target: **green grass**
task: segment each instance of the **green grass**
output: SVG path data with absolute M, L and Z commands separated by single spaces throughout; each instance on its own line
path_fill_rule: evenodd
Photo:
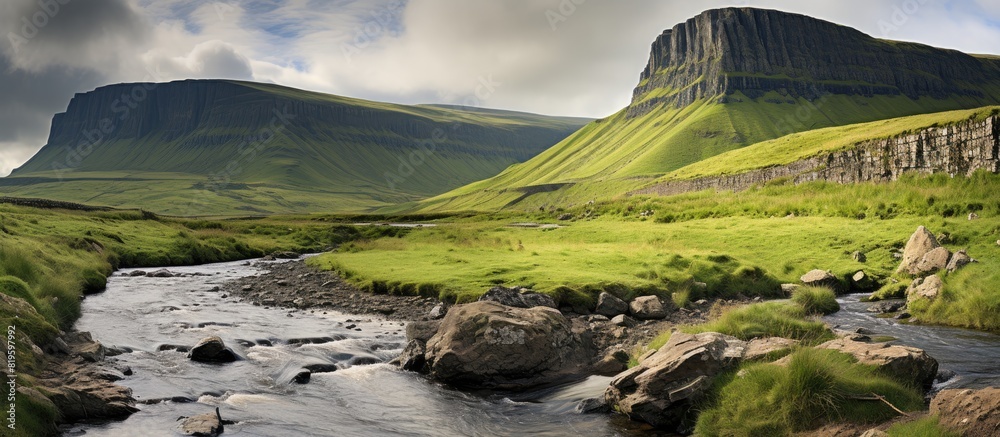
M 766 302 L 733 309 L 724 313 L 717 319 L 706 323 L 682 328 L 683 331 L 690 333 L 715 332 L 733 336 L 742 340 L 751 340 L 756 338 L 779 337 L 799 340 L 807 344 L 817 344 L 833 338 L 832 334 L 823 322 L 809 318 L 807 312 L 802 306 L 783 302 Z
M 827 423 L 842 422 L 865 424 L 881 422 L 896 417 L 897 413 L 883 403 L 854 399 L 875 394 L 883 396 L 891 403 L 904 411 L 915 411 L 923 408 L 923 399 L 921 393 L 878 373 L 874 367 L 858 364 L 854 358 L 838 352 L 805 348 L 793 353 L 787 366 L 771 364 L 745 364 L 740 370 L 718 378 L 714 384 L 716 392 L 703 408 L 698 418 L 695 433 L 706 436 L 735 436 L 786 435 L 815 428 Z
M 917 420 L 902 423 L 894 425 L 887 430 L 888 437 L 960 437 L 961 434 L 950 430 L 940 425 L 938 416 L 928 416 Z
M 978 172 L 971 177 L 907 176 L 893 183 L 844 185 L 818 182 L 799 185 L 769 185 L 738 193 L 701 192 L 668 197 L 639 197 L 526 213 L 506 212 L 442 220 L 439 227 L 416 230 L 401 238 L 381 239 L 352 245 L 312 260 L 316 265 L 338 271 L 361 287 L 384 286 L 384 291 L 402 293 L 415 289 L 460 301 L 472 301 L 494 284 L 527 285 L 553 296 L 590 304 L 601 289 L 626 298 L 643 293 L 684 301 L 716 296 L 780 296 L 779 283 L 796 283 L 801 275 L 812 269 L 830 270 L 843 282 L 860 269 L 881 283 L 889 283 L 899 262 L 891 255 L 901 247 L 920 224 L 937 234 L 950 234 L 949 250 L 965 249 L 981 262 L 945 278 L 946 291 L 938 303 L 913 314 L 924 321 L 1000 332 L 1000 259 L 996 255 L 995 241 L 1000 239 L 1000 202 L 991 200 L 1000 189 L 1000 176 Z M 513 228 L 506 225 L 522 221 L 563 224 L 559 229 Z M 854 261 L 850 255 L 857 250 L 868 255 L 865 264 Z M 703 296 L 690 285 L 697 281 L 709 284 Z M 964 216 L 975 210 L 982 218 L 969 222 Z M 567 212 L 576 218 L 567 222 L 556 219 Z M 653 216 L 640 217 L 642 211 L 653 211 Z
M 834 313 L 840 310 L 840 306 L 836 299 L 836 294 L 832 289 L 825 287 L 800 287 L 792 293 L 792 301 L 802 306 L 806 313 L 817 315 L 826 315 Z

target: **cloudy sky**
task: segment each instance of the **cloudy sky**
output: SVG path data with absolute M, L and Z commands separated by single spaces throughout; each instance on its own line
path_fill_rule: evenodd
M 0 3 L 0 69 L 0 177 L 20 165 L 44 144 L 53 113 L 64 111 L 73 94 L 110 83 L 205 78 L 248 79 L 367 99 L 407 103 L 463 103 L 483 80 L 499 85 L 484 106 L 559 115 L 603 117 L 625 106 L 647 58 L 650 43 L 662 31 L 708 8 L 737 5 L 772 8 L 807 14 L 859 29 L 874 36 L 914 41 L 976 53 L 998 53 L 1000 37 L 1000 2 L 993 0 L 843 0 L 839 1 L 761 0 L 716 1 L 642 0 L 228 0 L 216 1 L 152 0 L 5 0 Z

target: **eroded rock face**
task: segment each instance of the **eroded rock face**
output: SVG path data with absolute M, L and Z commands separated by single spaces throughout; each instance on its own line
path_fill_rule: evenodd
M 841 338 L 821 344 L 816 348 L 834 350 L 854 356 L 860 363 L 876 366 L 887 374 L 901 380 L 913 382 L 916 387 L 929 388 L 938 372 L 938 362 L 920 349 L 911 347 L 881 343 L 870 343 L 852 340 L 848 338 Z
M 930 414 L 939 416 L 941 425 L 967 436 L 994 436 L 1000 434 L 1000 388 L 993 387 L 978 390 L 964 389 L 955 389 L 943 390 L 937 394 L 931 402 L 930 409 Z
M 635 318 L 644 320 L 659 319 L 664 319 L 667 315 L 667 310 L 661 300 L 656 296 L 642 296 L 634 299 L 629 305 L 630 314 Z
M 897 272 L 906 272 L 912 274 L 918 274 L 917 266 L 926 254 L 940 246 L 935 236 L 923 226 L 919 226 L 909 239 L 903 251 L 903 255 L 900 266 L 897 268 Z
M 920 299 L 925 299 L 932 300 L 936 299 L 943 289 L 944 284 L 938 275 L 932 275 L 925 278 L 916 278 L 907 289 L 907 302 L 908 304 Z
M 482 301 L 474 303 L 452 307 L 442 321 L 437 333 L 426 342 L 425 367 L 432 378 L 457 386 L 475 388 L 521 388 L 554 381 L 583 371 L 593 356 L 592 347 L 573 331 L 570 322 L 557 310 L 542 306 L 525 309 L 501 305 L 494 302 Z
M 675 429 L 694 419 L 691 407 L 710 387 L 715 376 L 737 364 L 744 354 L 746 343 L 733 337 L 717 333 L 706 333 L 696 334 L 674 333 L 667 344 L 651 355 L 640 361 L 639 365 L 620 374 L 611 382 L 604 395 L 609 406 L 635 420 L 640 420 L 660 428 Z

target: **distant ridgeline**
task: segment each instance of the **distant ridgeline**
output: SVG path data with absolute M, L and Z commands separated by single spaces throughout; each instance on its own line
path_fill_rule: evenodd
M 770 167 L 734 174 L 664 182 L 637 191 L 632 194 L 672 195 L 709 189 L 739 191 L 781 179 L 795 184 L 820 180 L 840 183 L 885 182 L 896 180 L 905 172 L 932 173 L 947 173 L 953 176 L 968 176 L 979 170 L 1000 174 L 1000 117 L 995 115 L 982 120 L 973 120 L 942 127 L 927 128 L 920 131 L 891 138 L 865 141 L 845 150 L 830 152 L 784 165 Z
M 485 109 L 424 105 L 408 106 L 354 99 L 267 84 L 222 80 L 189 80 L 166 83 L 117 84 L 75 95 L 65 112 L 54 116 L 47 144 L 9 178 L 0 179 L 0 195 L 41 198 L 119 207 L 132 207 L 178 215 L 260 214 L 323 211 L 361 211 L 388 204 L 427 197 L 493 175 L 512 164 L 525 161 L 569 135 L 590 120 Z
M 711 10 L 663 32 L 653 43 L 648 64 L 642 73 L 628 112 L 629 117 L 640 116 L 665 102 L 680 108 L 703 98 L 716 98 L 723 103 L 736 91 L 751 99 L 762 97 L 769 91 L 775 91 L 789 99 L 801 98 L 815 99 L 826 93 L 863 96 L 905 96 L 911 99 L 929 98 L 942 99 L 957 96 L 979 98 L 996 97 L 1000 60 L 971 56 L 957 51 L 933 48 L 922 44 L 875 39 L 857 30 L 809 17 L 777 11 L 744 8 Z

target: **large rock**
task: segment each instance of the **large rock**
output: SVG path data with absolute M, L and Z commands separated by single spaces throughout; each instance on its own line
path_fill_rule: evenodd
M 511 288 L 500 286 L 496 286 L 489 290 L 480 297 L 479 301 L 486 301 L 495 302 L 507 306 L 521 308 L 530 308 L 538 306 L 543 306 L 551 308 L 559 308 L 553 298 L 547 295 L 531 292 L 527 289 Z
M 209 363 L 226 363 L 236 361 L 240 358 L 229 348 L 224 343 L 220 337 L 214 336 L 205 338 L 192 348 L 188 354 L 188 358 L 194 361 Z
M 799 343 L 798 341 L 779 337 L 769 337 L 767 338 L 757 338 L 750 341 L 747 346 L 742 358 L 745 360 L 757 360 L 766 359 L 776 354 L 794 349 Z
M 840 286 L 835 275 L 828 271 L 816 269 L 808 272 L 800 277 L 801 282 L 808 286 L 814 286 L 818 287 L 822 286 L 829 287 L 836 289 Z
M 65 423 L 69 423 L 87 420 L 118 420 L 123 419 L 138 411 L 130 389 L 113 384 L 86 371 L 72 372 L 72 377 L 64 381 L 60 387 L 49 387 L 45 389 L 47 396 L 60 412 L 60 420 Z
M 913 281 L 907 289 L 907 304 L 920 299 L 927 299 L 932 301 L 938 297 L 944 286 L 943 282 L 938 275 L 932 275 L 925 278 L 918 278 Z
M 662 302 L 657 296 L 642 296 L 634 299 L 629 305 L 630 314 L 635 318 L 644 320 L 655 319 L 664 319 L 667 315 L 667 311 Z
M 1000 388 L 992 387 L 978 390 L 964 389 L 955 389 L 943 390 L 937 394 L 931 402 L 930 409 L 930 415 L 938 415 L 941 425 L 967 436 L 993 436 L 1000 435 Z
M 929 356 L 922 349 L 898 345 L 890 345 L 886 343 L 871 343 L 859 341 L 855 341 L 845 337 L 821 344 L 816 348 L 834 350 L 854 356 L 860 363 L 877 366 L 882 372 L 899 380 L 911 382 L 918 387 L 929 388 L 933 382 L 938 370 L 938 362 Z
M 717 333 L 704 333 L 698 334 L 674 333 L 666 344 L 636 366 L 614 378 L 605 392 L 605 400 L 615 410 L 635 420 L 640 420 L 660 428 L 677 429 L 692 421 L 697 413 L 690 410 L 711 386 L 714 377 L 737 364 L 743 355 L 747 343 L 733 337 Z
M 217 407 L 215 413 L 208 413 L 181 419 L 185 419 L 180 426 L 181 433 L 186 436 L 203 437 L 215 437 L 224 432 L 224 423 Z
M 611 294 L 603 291 L 599 296 L 595 313 L 609 317 L 613 317 L 628 313 L 629 309 L 628 303 Z
M 966 250 L 960 250 L 953 254 L 947 265 L 946 269 L 950 273 L 954 272 L 960 269 L 966 265 L 975 261 L 967 254 Z
M 910 269 L 910 274 L 921 275 L 930 274 L 946 268 L 951 257 L 950 251 L 943 247 L 937 247 L 928 252 L 919 260 L 915 266 Z
M 570 322 L 557 310 L 542 306 L 525 309 L 506 306 L 492 302 L 483 301 L 451 308 L 437 332 L 426 344 L 426 368 L 433 379 L 461 387 L 482 388 L 521 388 L 554 381 L 581 373 L 587 366 L 593 355 L 592 347 L 573 331 Z
M 919 226 L 909 239 L 903 251 L 901 263 L 896 272 L 906 272 L 912 274 L 917 274 L 916 266 L 925 255 L 932 250 L 941 247 L 934 235 L 923 226 Z

